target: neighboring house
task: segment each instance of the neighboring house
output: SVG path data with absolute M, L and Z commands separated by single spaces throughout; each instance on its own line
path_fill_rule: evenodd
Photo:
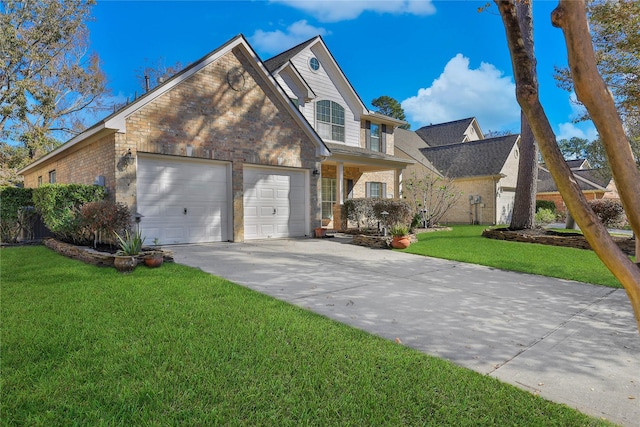
M 396 131 L 396 152 L 400 155 L 416 160 L 416 164 L 408 166 L 403 175 L 421 177 L 433 173 L 451 179 L 457 190 L 463 194 L 447 213 L 442 222 L 447 223 L 508 224 L 511 219 L 517 179 L 519 135 L 510 135 L 485 139 L 475 117 L 462 120 L 434 125 L 426 126 L 413 132 L 400 129 Z
M 402 168 L 413 162 L 393 156 L 393 130 L 404 122 L 369 112 L 342 73 L 319 36 L 263 63 L 243 36 L 239 35 L 183 70 L 165 82 L 20 171 L 27 187 L 35 187 L 45 182 L 94 184 L 106 186 L 112 199 L 126 204 L 140 217 L 139 227 L 149 243 L 156 238 L 162 244 L 227 241 L 311 235 L 314 228 L 340 214 L 340 206 L 348 191 L 354 196 L 397 196 Z
M 619 199 L 615 184 L 611 177 L 602 174 L 599 170 L 591 169 L 588 161 L 581 159 L 575 160 L 567 160 L 566 162 L 573 174 L 577 183 L 587 200 L 592 200 L 606 198 Z M 556 212 L 566 215 L 567 209 L 563 199 L 549 171 L 542 165 L 538 165 L 538 179 L 536 200 L 546 200 L 553 201 L 556 206 Z

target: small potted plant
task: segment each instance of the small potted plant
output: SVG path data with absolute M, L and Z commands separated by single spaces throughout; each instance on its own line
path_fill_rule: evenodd
M 145 265 L 151 268 L 155 268 L 160 267 L 163 263 L 164 259 L 164 255 L 162 251 L 159 247 L 159 240 L 156 236 L 153 241 L 154 250 L 146 253 L 143 258 Z
M 410 244 L 409 232 L 409 228 L 405 225 L 399 223 L 395 223 L 389 230 L 391 235 L 393 236 L 391 244 L 392 247 L 398 249 L 406 249 Z
M 124 273 L 133 271 L 137 264 L 137 256 L 141 251 L 144 240 L 141 236 L 141 233 L 138 231 L 132 234 L 127 230 L 125 230 L 125 235 L 121 236 L 116 232 L 114 232 L 121 248 L 117 251 L 114 258 L 114 265 L 117 270 Z

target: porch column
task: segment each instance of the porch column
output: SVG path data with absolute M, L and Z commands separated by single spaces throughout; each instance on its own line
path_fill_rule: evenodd
M 336 199 L 341 206 L 344 202 L 343 194 L 344 190 L 343 185 L 344 187 L 344 168 L 343 163 L 338 163 L 336 169 Z
M 402 185 L 402 169 L 397 169 L 395 170 L 394 183 L 394 197 L 398 199 L 402 198 L 401 197 Z
M 343 163 L 337 163 L 336 168 L 336 199 L 337 203 L 334 204 L 333 209 L 333 230 L 342 230 L 346 228 L 346 218 L 343 218 L 343 192 L 344 170 Z

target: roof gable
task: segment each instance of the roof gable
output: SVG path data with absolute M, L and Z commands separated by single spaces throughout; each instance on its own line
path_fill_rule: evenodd
M 599 170 L 593 169 L 572 169 L 571 171 L 576 180 L 576 182 L 582 191 L 606 191 L 606 187 L 611 183 L 611 178 L 601 174 Z M 557 192 L 559 191 L 555 182 L 550 172 L 543 165 L 538 165 L 538 181 L 537 192 L 542 193 Z M 567 161 L 568 165 L 571 161 Z
M 394 133 L 394 146 L 396 150 L 400 150 L 421 164 L 429 169 L 437 172 L 436 169 L 420 150 L 424 148 L 428 148 L 428 146 L 422 138 L 413 131 L 397 128 Z
M 514 146 L 519 141 L 519 135 L 509 135 L 499 137 L 433 147 L 421 148 L 420 152 L 444 175 L 450 178 L 458 178 L 476 176 L 494 176 L 499 175 L 506 161 Z
M 340 67 L 335 58 L 326 45 L 322 37 L 318 35 L 288 50 L 265 61 L 265 66 L 275 75 L 285 68 L 288 62 L 292 64 L 296 57 L 303 55 L 308 49 L 315 55 L 322 65 L 332 83 L 350 105 L 352 110 L 360 114 L 369 114 L 369 111 Z M 316 94 L 318 93 L 317 89 L 312 87 Z
M 267 70 L 263 63 L 245 38 L 240 34 L 200 59 L 194 62 L 155 88 L 120 109 L 94 125 L 51 152 L 19 171 L 19 173 L 23 173 L 95 135 L 107 132 L 117 132 L 126 133 L 126 119 L 141 108 L 169 91 L 205 67 L 219 59 L 223 56 L 235 49 L 239 49 L 246 57 L 263 79 L 281 99 L 287 110 L 294 120 L 306 133 L 316 146 L 316 153 L 320 156 L 330 156 L 330 151 L 316 132 L 293 104 L 271 74 Z
M 478 134 L 478 139 L 483 139 L 484 137 L 476 120 L 474 117 L 467 118 L 455 121 L 425 126 L 415 131 L 430 147 L 438 146 L 461 143 L 469 140 L 468 135 L 472 133 Z

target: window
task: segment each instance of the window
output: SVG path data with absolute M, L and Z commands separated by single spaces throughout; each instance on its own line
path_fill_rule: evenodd
M 38 181 L 37 183 L 38 187 L 42 186 L 42 176 L 38 176 Z
M 328 178 L 322 178 L 322 219 L 333 219 L 333 206 L 336 201 L 336 179 Z
M 311 57 L 309 60 L 309 66 L 311 70 L 315 72 L 319 70 L 320 66 L 319 62 L 316 57 Z
M 334 178 L 322 178 L 322 219 L 333 219 L 333 206 L 337 201 L 337 180 Z M 343 201 L 347 199 L 353 198 L 353 179 L 344 179 L 343 184 Z
M 386 125 L 382 124 L 372 123 L 369 121 L 365 121 L 365 144 L 367 149 L 377 152 L 386 153 Z
M 316 103 L 316 111 L 317 131 L 321 138 L 328 140 L 345 142 L 345 112 L 344 108 L 334 101 L 323 100 Z
M 370 149 L 373 151 L 381 151 L 380 148 L 380 125 L 372 123 L 370 126 Z
M 49 183 L 52 184 L 56 183 L 56 170 L 53 170 L 49 172 Z
M 376 182 L 366 182 L 366 198 L 386 198 L 386 183 Z

